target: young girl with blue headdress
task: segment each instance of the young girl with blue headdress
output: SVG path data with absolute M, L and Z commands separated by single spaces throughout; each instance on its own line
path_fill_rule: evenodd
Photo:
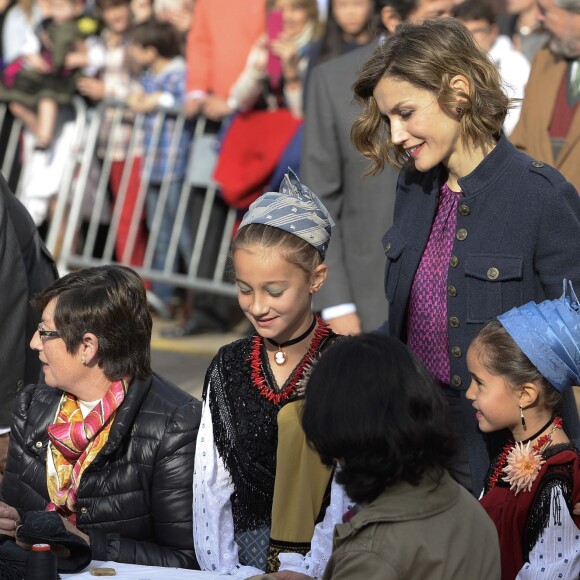
M 486 478 L 481 503 L 496 525 L 500 542 L 502 565 L 502 580 L 541 578 L 580 578 L 580 478 L 579 451 L 571 445 L 558 412 L 561 394 L 573 385 L 580 385 L 580 305 L 571 284 L 568 291 L 564 281 L 564 295 L 559 300 L 547 300 L 538 304 L 531 302 L 502 314 L 485 326 L 475 338 L 468 350 L 467 362 L 472 381 L 466 395 L 473 405 L 480 430 L 486 433 L 508 428 L 513 434 L 491 466 Z
M 312 297 L 325 283 L 328 268 L 323 262 L 334 223 L 321 202 L 290 170 L 282 182 L 279 192 L 266 192 L 250 206 L 233 241 L 232 257 L 240 306 L 255 329 L 254 334 L 222 347 L 208 368 L 204 389 L 203 415 L 197 443 L 194 479 L 194 539 L 197 557 L 201 568 L 246 578 L 278 567 L 317 576 L 322 573 L 332 548 L 332 531 L 349 507 L 348 500 L 339 486 L 331 484 L 332 472 L 322 464 L 317 453 L 307 445 L 300 423 L 300 414 L 306 378 L 319 355 L 338 338 L 312 310 Z

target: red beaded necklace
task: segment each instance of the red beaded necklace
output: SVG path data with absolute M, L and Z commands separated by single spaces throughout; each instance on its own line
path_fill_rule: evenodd
M 489 479 L 488 484 L 489 490 L 493 489 L 497 484 L 500 478 L 503 474 L 508 461 L 508 457 L 515 445 L 515 441 L 511 438 L 504 446 L 502 451 L 499 455 L 492 473 Z M 562 429 L 562 419 L 559 417 L 554 417 L 553 420 L 541 429 L 540 433 L 543 431 L 553 422 L 554 425 L 551 431 L 547 434 L 539 438 L 533 446 L 534 452 L 541 452 L 545 446 L 551 442 L 553 430 Z M 525 444 L 537 437 L 537 433 L 535 435 L 524 441 L 521 442 Z
M 276 405 L 283 401 L 287 400 L 293 393 L 304 373 L 314 362 L 317 356 L 319 348 L 322 342 L 331 332 L 330 328 L 320 317 L 316 317 L 317 322 L 313 337 L 308 350 L 298 366 L 295 369 L 286 387 L 281 391 L 277 393 L 269 386 L 263 371 L 261 357 L 261 351 L 263 343 L 263 338 L 257 333 L 252 340 L 251 354 L 248 360 L 252 370 L 251 374 L 253 386 L 258 389 L 261 395 L 271 402 Z

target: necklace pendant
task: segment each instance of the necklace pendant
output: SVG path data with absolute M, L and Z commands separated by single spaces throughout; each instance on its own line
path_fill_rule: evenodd
M 285 364 L 287 360 L 287 356 L 285 352 L 280 349 L 275 353 L 275 354 L 274 358 L 277 365 L 281 366 Z

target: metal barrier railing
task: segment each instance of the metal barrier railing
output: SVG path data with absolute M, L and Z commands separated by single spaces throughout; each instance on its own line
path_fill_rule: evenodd
M 47 246 L 55 257 L 61 274 L 71 270 L 114 262 L 129 265 L 147 280 L 219 295 L 232 296 L 236 294 L 234 286 L 228 279 L 228 258 L 230 245 L 237 218 L 237 210 L 227 206 L 220 198 L 217 185 L 210 180 L 201 187 L 184 179 L 177 203 L 164 262 L 156 267 L 153 263 L 165 213 L 170 201 L 168 197 L 178 152 L 184 145 L 184 132 L 188 130 L 188 120 L 175 108 L 161 108 L 156 112 L 150 147 L 143 157 L 142 136 L 144 114 L 131 114 L 123 101 L 103 101 L 94 109 L 88 110 L 80 97 L 74 101 L 75 118 L 74 133 L 62 175 L 46 237 Z M 167 170 L 159 186 L 159 198 L 153 215 L 148 216 L 150 228 L 141 260 L 134 259 L 143 226 L 152 169 L 166 119 L 173 122 L 173 133 L 169 150 Z M 10 129 L 4 124 L 8 117 L 6 105 L 0 102 L 0 134 L 7 134 L 0 143 L 1 171 L 7 178 L 18 170 L 19 152 L 24 132 L 21 122 L 14 120 Z M 111 195 L 112 168 L 118 161 L 118 142 L 130 135 L 122 162 L 123 168 L 115 199 Z M 206 132 L 206 120 L 200 116 L 195 123 L 193 140 L 200 139 Z M 130 199 L 135 169 L 142 162 L 136 199 Z M 184 249 L 182 239 L 186 229 L 190 236 L 190 247 Z M 192 148 L 188 160 L 188 175 L 194 161 Z M 99 243 L 103 228 L 107 231 L 104 243 Z M 180 260 L 181 268 L 174 269 L 175 260 Z M 21 174 L 25 172 L 27 160 L 24 158 Z M 14 189 L 20 193 L 21 178 Z
M 81 148 L 86 125 L 87 107 L 82 98 L 74 98 L 70 109 L 61 110 L 57 126 L 60 134 L 68 121 L 69 127 L 66 132 L 66 143 L 58 148 L 59 154 L 63 156 L 59 161 L 58 174 L 54 191 L 44 190 L 47 212 L 50 196 L 55 198 L 54 210 L 50 218 L 46 238 L 46 245 L 53 255 L 57 255 L 59 251 L 59 234 L 66 219 L 66 208 L 70 197 L 74 174 L 78 164 L 78 152 Z M 10 117 L 6 103 L 0 103 L 0 149 L 1 171 L 17 196 L 26 204 L 27 182 L 33 169 L 33 137 L 27 134 L 21 121 Z M 63 135 L 57 135 L 56 140 L 60 139 Z
M 164 215 L 169 205 L 168 193 L 172 183 L 178 149 L 183 146 L 183 136 L 188 122 L 178 109 L 161 109 L 156 112 L 150 147 L 143 157 L 139 189 L 130 214 L 130 222 L 123 251 L 120 252 L 119 237 L 130 192 L 131 171 L 142 155 L 142 133 L 144 114 L 136 115 L 130 123 L 131 132 L 118 193 L 113 203 L 113 210 L 102 254 L 97 257 L 95 249 L 102 213 L 110 201 L 108 187 L 116 142 L 119 134 L 128 129 L 127 108 L 123 102 L 107 101 L 100 104 L 94 112 L 86 132 L 82 156 L 72 197 L 59 265 L 60 270 L 86 267 L 115 261 L 132 266 L 144 279 L 220 295 L 234 296 L 236 292 L 232 283 L 228 280 L 227 269 L 230 244 L 238 212 L 233 208 L 227 208 L 219 198 L 216 184 L 209 182 L 204 189 L 194 187 L 184 179 L 179 193 L 167 251 L 163 265 L 157 268 L 153 264 L 153 258 Z M 168 118 L 174 122 L 173 133 L 169 150 L 167 170 L 159 186 L 159 196 L 154 214 L 149 219 L 151 226 L 147 240 L 142 263 L 135 263 L 134 256 L 143 219 L 155 155 L 159 147 L 163 124 Z M 95 162 L 99 164 L 99 177 L 83 242 L 79 238 L 89 184 L 91 168 Z M 196 122 L 194 139 L 204 134 L 206 120 L 201 118 Z M 185 231 L 190 232 L 191 246 L 185 253 L 180 243 Z M 109 138 L 104 142 L 101 136 L 105 119 Z M 173 266 L 179 255 L 183 266 L 177 272 Z M 210 236 L 214 242 L 214 248 L 207 247 Z M 194 162 L 190 153 L 188 164 Z
M 1 163 L 0 170 L 7 181 L 13 187 L 18 183 L 19 175 L 19 165 L 18 161 L 19 143 L 21 138 L 23 125 L 21 121 L 17 119 L 13 119 L 9 114 L 7 104 L 2 102 L 0 105 L 0 121 L 2 144 Z

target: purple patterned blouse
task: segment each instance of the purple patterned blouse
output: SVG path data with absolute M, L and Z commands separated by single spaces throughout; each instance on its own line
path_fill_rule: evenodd
M 429 372 L 439 381 L 449 385 L 450 377 L 450 364 L 448 342 L 447 301 L 447 285 L 448 271 L 453 245 L 457 221 L 457 206 L 463 192 L 452 192 L 445 182 L 441 187 L 438 206 L 430 234 L 413 282 L 409 302 L 407 326 L 408 345 L 424 364 Z

